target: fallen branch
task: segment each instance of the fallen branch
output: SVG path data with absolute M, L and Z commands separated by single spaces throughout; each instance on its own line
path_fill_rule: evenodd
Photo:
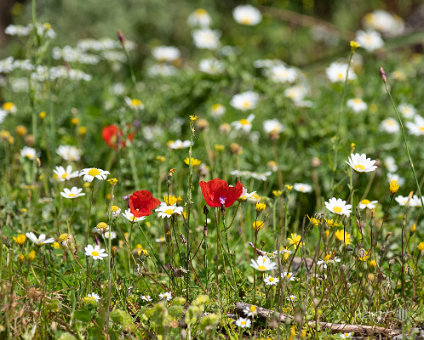
M 401 334 L 401 330 L 391 329 L 383 327 L 362 325 L 348 324 L 340 324 L 324 322 L 318 322 L 318 324 L 321 328 L 330 330 L 333 333 L 354 333 L 366 336 L 380 334 L 388 337 L 392 337 Z M 264 308 L 256 306 L 258 317 L 264 319 L 269 319 L 274 316 L 278 320 L 279 317 L 280 322 L 287 323 L 293 323 L 294 317 L 290 315 L 283 314 Z M 237 302 L 235 308 L 235 312 L 240 315 L 245 316 L 244 309 L 250 309 L 251 304 L 239 302 Z M 316 328 L 316 324 L 315 321 L 310 321 L 306 323 L 312 328 Z

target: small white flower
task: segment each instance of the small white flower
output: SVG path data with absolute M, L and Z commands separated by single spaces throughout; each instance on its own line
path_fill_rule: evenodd
M 353 334 L 354 333 L 350 333 L 344 332 L 346 333 L 342 333 L 341 332 L 340 337 L 345 339 L 347 338 L 351 338 Z
M 395 198 L 395 199 L 400 206 L 405 206 L 408 204 L 409 207 L 417 207 L 421 206 L 421 202 L 418 196 L 414 195 L 412 196 L 410 200 L 408 196 L 402 196 L 400 195 Z
M 144 109 L 144 105 L 142 101 L 138 99 L 134 98 L 125 97 L 124 99 L 127 106 L 134 110 L 142 110 Z
M 154 240 L 158 243 L 162 243 L 166 241 L 165 237 L 159 237 L 161 238 L 157 238 Z
M 267 275 L 268 276 L 265 276 L 263 280 L 266 285 L 269 286 L 274 286 L 278 284 L 279 280 L 279 278 Z
M 424 135 L 424 118 L 418 115 L 416 115 L 413 122 L 406 122 L 406 126 L 408 127 L 409 131 L 412 135 L 420 136 Z
M 108 239 L 109 239 L 109 238 L 113 240 L 114 239 L 115 239 L 117 235 L 116 232 L 113 232 L 107 231 L 103 233 L 103 236 Z
M 192 36 L 196 47 L 203 49 L 209 49 L 214 50 L 218 48 L 220 44 L 219 38 L 221 34 L 220 33 L 220 32 L 216 30 L 212 30 L 208 28 L 204 28 L 202 29 L 196 30 L 192 32 Z
M 388 133 L 395 133 L 399 132 L 400 128 L 398 123 L 395 119 L 391 118 L 386 118 L 388 119 L 383 120 L 380 125 L 380 129 Z
M 266 134 L 274 133 L 278 134 L 285 130 L 285 128 L 278 120 L 274 119 L 270 120 L 265 120 L 263 123 L 263 128 Z
M 246 25 L 251 26 L 259 24 L 261 22 L 262 18 L 261 12 L 256 8 L 250 5 L 242 5 L 235 7 L 233 11 L 233 17 L 237 23 L 244 25 Z
M 244 132 L 245 133 L 249 133 L 252 127 L 252 122 L 255 116 L 256 115 L 250 114 L 247 119 L 242 119 L 238 121 L 231 123 L 235 130 Z
M 41 246 L 45 244 L 52 243 L 54 242 L 54 238 L 50 238 L 46 239 L 46 235 L 44 234 L 40 234 L 39 237 L 35 237 L 37 236 L 32 232 L 26 233 L 26 235 L 35 245 Z
M 86 193 L 82 193 L 83 188 L 72 187 L 70 191 L 68 188 L 64 188 L 64 191 L 60 193 L 63 197 L 72 199 L 86 195 L 84 194 Z
M 81 157 L 81 150 L 73 146 L 67 145 L 60 145 L 56 151 L 58 155 L 67 161 L 79 161 Z
M 258 312 L 256 306 L 252 305 L 249 306 L 251 307 L 246 307 L 243 311 L 246 316 L 249 317 L 254 318 L 257 314 Z
M 348 68 L 348 64 L 337 62 L 333 62 L 326 70 L 326 74 L 328 79 L 332 82 L 344 82 L 346 78 L 346 73 Z M 348 76 L 347 80 L 351 80 L 356 79 L 356 75 L 350 66 Z
M 222 116 L 225 113 L 226 109 L 223 105 L 219 104 L 213 104 L 211 108 L 211 113 L 213 117 L 218 118 Z
M 251 91 L 247 91 L 234 95 L 232 98 L 230 103 L 233 107 L 242 111 L 245 111 L 253 109 L 256 107 L 259 99 L 259 95 L 255 92 Z
M 179 140 L 173 141 L 168 142 L 168 148 L 173 149 L 181 149 L 190 147 L 190 141 L 188 140 L 182 141 L 178 139 Z
M 341 199 L 337 199 L 333 197 L 329 201 L 325 203 L 326 208 L 333 213 L 340 215 L 344 215 L 348 218 L 351 212 L 352 206 L 353 205 L 349 205 L 345 203 L 347 202 Z
M 142 295 L 140 296 L 143 301 L 150 302 L 152 301 L 152 297 L 151 299 L 150 295 Z
M 133 223 L 136 222 L 140 222 L 146 219 L 146 216 L 136 217 L 131 213 L 130 209 L 127 209 L 122 215 L 129 221 Z
M 293 302 L 294 301 L 298 300 L 296 299 L 298 298 L 294 295 L 291 295 L 287 297 L 288 300 Z
M 371 160 L 371 158 L 367 158 L 366 154 L 360 154 L 356 153 L 358 154 L 351 154 L 346 163 L 354 170 L 361 173 L 364 172 L 373 172 L 378 167 L 374 165 L 376 161 L 375 160 Z
M 413 118 L 416 113 L 416 111 L 415 107 L 409 104 L 407 104 L 403 103 L 398 106 L 398 110 L 402 115 L 403 117 L 408 119 Z
M 384 164 L 386 168 L 387 168 L 389 172 L 396 172 L 398 170 L 398 166 L 396 165 L 395 160 L 393 157 L 389 156 L 384 159 Z
M 360 98 L 352 98 L 347 101 L 347 105 L 353 112 L 357 113 L 363 111 L 365 111 L 367 108 L 367 104 Z
M 281 275 L 282 278 L 287 280 L 290 281 L 295 281 L 296 279 L 296 277 L 292 275 L 294 274 L 290 272 L 282 272 Z
M 207 11 L 203 8 L 199 8 L 189 15 L 187 22 L 189 26 L 195 27 L 198 26 L 205 28 L 211 25 L 211 18 Z
M 118 217 L 120 215 L 121 211 L 121 209 L 117 206 L 113 205 L 111 208 L 111 213 L 113 217 Z
M 240 197 L 238 198 L 244 201 L 248 199 L 255 199 L 255 197 L 256 191 L 249 193 L 248 193 L 246 188 L 244 187 L 243 186 L 243 191 Z M 233 172 L 230 173 L 233 174 Z
M 396 180 L 399 186 L 401 186 L 405 183 L 405 179 L 402 177 L 401 177 L 397 174 L 392 173 L 388 173 L 387 175 L 389 184 L 392 180 Z
M 161 76 L 165 77 L 174 75 L 176 74 L 178 70 L 175 66 L 167 64 L 161 63 L 160 64 L 156 64 L 149 67 L 148 70 L 148 75 L 151 77 Z
M 180 58 L 180 52 L 178 48 L 171 46 L 160 46 L 158 47 L 157 47 L 152 50 L 152 54 L 155 59 L 159 61 L 163 61 L 170 62 L 174 61 Z
M 85 248 L 85 254 L 86 256 L 90 256 L 95 260 L 104 260 L 102 259 L 108 256 L 104 248 L 103 250 L 100 246 L 96 245 L 94 247 L 91 245 L 87 245 Z
M 167 292 L 159 294 L 159 298 L 162 300 L 166 299 L 168 301 L 172 299 L 172 297 L 171 292 Z
M 236 325 L 241 328 L 249 328 L 251 325 L 251 321 L 249 319 L 245 318 L 240 318 L 236 320 Z
M 94 293 L 91 293 L 86 296 L 90 298 L 95 298 L 93 299 L 97 302 L 100 301 L 100 296 L 98 294 Z
M 364 199 L 359 202 L 359 207 L 362 211 L 362 209 L 371 209 L 369 210 L 375 209 L 376 205 L 379 202 L 377 201 L 370 201 L 368 199 Z
M 24 146 L 21 151 L 20 154 L 21 157 L 31 159 L 29 160 L 34 160 L 37 156 L 37 151 L 33 148 L 25 146 Z
M 297 183 L 293 186 L 296 191 L 306 193 L 312 192 L 312 186 L 308 184 L 301 183 Z
M 252 259 L 251 260 L 251 266 L 255 269 L 262 272 L 276 269 L 277 265 L 275 262 L 271 262 L 271 260 L 266 256 L 259 256 L 256 261 Z
M 5 34 L 13 36 L 28 36 L 32 30 L 32 26 L 11 25 L 10 25 L 8 26 L 7 26 L 4 32 L 5 32 Z
M 169 218 L 173 215 L 181 215 L 183 211 L 183 207 L 180 207 L 175 204 L 171 205 L 167 205 L 166 203 L 161 203 L 159 207 L 154 210 L 158 212 L 158 217 L 163 218 Z
M 283 64 L 276 64 L 278 65 L 274 65 L 269 68 L 265 70 L 265 75 L 273 81 L 277 83 L 292 83 L 296 81 L 298 77 L 298 73 L 296 69 L 292 67 L 288 67 Z
M 386 11 L 379 9 L 365 15 L 363 19 L 363 25 L 368 29 L 374 29 L 379 31 L 389 36 L 393 36 L 401 34 L 404 31 L 405 27 L 403 20 L 399 17 L 395 15 L 393 15 Z
M 199 70 L 202 72 L 207 73 L 212 75 L 217 74 L 224 72 L 225 68 L 224 66 L 219 60 L 210 58 L 211 59 L 202 59 L 199 64 Z
M 55 179 L 58 181 L 63 182 L 72 178 L 75 178 L 79 176 L 79 172 L 77 171 L 72 171 L 72 167 L 73 166 L 69 165 L 65 168 L 61 166 L 56 166 L 56 167 L 53 171 L 56 176 Z
M 95 178 L 99 180 L 105 180 L 110 173 L 107 171 L 97 168 L 86 168 L 82 170 L 81 170 L 79 174 L 80 178 L 82 176 L 84 176 L 83 179 L 85 182 L 92 182 L 94 179 Z
M 328 256 L 322 260 L 317 261 L 317 265 L 324 269 L 327 269 L 327 265 L 329 264 L 333 264 L 341 261 L 340 259 L 336 257 L 337 258 L 333 258 L 330 256 Z
M 369 51 L 373 51 L 380 48 L 384 46 L 384 42 L 381 36 L 377 31 L 369 30 L 365 31 L 359 30 L 358 32 L 357 30 L 355 41 L 356 41 L 361 45 L 359 46 Z

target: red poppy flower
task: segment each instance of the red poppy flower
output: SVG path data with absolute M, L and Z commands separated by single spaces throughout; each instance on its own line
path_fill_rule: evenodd
M 217 178 L 207 182 L 201 181 L 199 184 L 201 188 L 202 192 L 207 204 L 211 207 L 220 207 L 223 205 L 226 207 L 230 207 L 241 195 L 243 191 L 243 187 L 240 181 L 237 182 L 236 186 L 233 187 L 228 185 L 227 181 Z
M 112 124 L 104 127 L 102 133 L 102 137 L 110 148 L 118 149 L 118 147 L 124 147 L 126 146 L 126 142 L 123 137 L 123 133 L 116 125 Z M 127 137 L 127 140 L 132 141 L 134 136 L 134 133 L 129 133 Z
M 139 217 L 151 215 L 153 209 L 157 207 L 160 203 L 159 199 L 154 198 L 151 192 L 146 190 L 135 191 L 130 197 L 129 200 L 130 211 L 135 217 Z

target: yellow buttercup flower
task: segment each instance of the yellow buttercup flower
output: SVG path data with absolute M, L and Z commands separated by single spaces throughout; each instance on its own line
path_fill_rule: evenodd
M 265 210 L 266 209 L 266 205 L 265 203 L 257 202 L 256 205 L 256 210 L 257 212 L 261 212 Z
M 46 116 L 46 112 L 42 111 L 42 113 L 41 111 L 39 115 L 41 120 L 44 120 Z
M 23 262 L 25 260 L 25 256 L 22 254 L 20 254 L 19 257 L 18 256 L 20 262 Z
M 344 231 L 340 229 L 335 232 L 335 237 L 340 241 L 345 241 L 343 242 L 347 245 L 351 244 L 351 235 L 349 233 L 345 232 Z
M 275 197 L 277 197 L 281 196 L 282 192 L 281 190 L 273 190 L 272 192 Z
M 369 266 L 373 268 L 375 268 L 377 265 L 376 261 L 373 259 L 371 259 L 368 263 Z
M 314 226 L 318 226 L 321 222 L 321 221 L 313 217 L 311 217 L 307 216 L 310 221 L 310 223 L 314 225 Z
M 391 182 L 390 180 L 389 189 L 391 194 L 393 195 L 399 190 L 399 186 L 397 181 L 396 180 L 392 180 Z
M 28 258 L 28 260 L 31 261 L 33 261 L 35 257 L 35 255 L 36 255 L 34 250 L 33 250 L 29 253 Z
M 71 119 L 71 123 L 74 125 L 78 125 L 79 121 L 79 119 L 75 117 Z
M 351 52 L 354 53 L 356 49 L 360 47 L 360 44 L 357 42 L 353 40 L 350 41 Z
M 107 180 L 109 184 L 110 183 L 111 185 L 115 185 L 118 181 L 118 179 L 116 178 L 111 178 Z
M 420 242 L 417 247 L 419 249 L 417 250 L 424 251 L 424 242 Z
M 414 233 L 416 230 L 416 224 L 413 224 L 410 229 L 411 233 Z
M 291 245 L 301 248 L 304 244 L 304 242 L 301 242 L 302 238 L 301 235 L 295 234 L 297 233 L 292 233 L 290 238 L 287 239 Z
M 194 168 L 195 167 L 201 164 L 201 161 L 197 159 L 193 158 L 191 158 L 191 164 Z M 188 157 L 184 160 L 185 164 L 189 165 L 190 163 L 190 157 L 189 159 Z
M 253 228 L 255 231 L 256 232 L 257 232 L 263 228 L 264 224 L 264 222 L 263 221 L 257 220 L 258 221 L 254 221 L 253 224 Z
M 292 187 L 294 186 L 286 184 L 285 186 L 289 192 L 290 191 L 294 188 Z
M 58 242 L 54 242 L 52 245 L 52 247 L 56 249 L 60 249 L 60 244 Z
M 19 234 L 15 237 L 13 237 L 13 239 L 15 242 L 17 244 L 21 246 L 25 243 L 26 239 L 26 236 L 23 234 Z

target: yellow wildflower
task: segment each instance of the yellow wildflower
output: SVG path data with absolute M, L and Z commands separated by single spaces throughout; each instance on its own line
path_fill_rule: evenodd
M 291 245 L 296 246 L 294 247 L 299 247 L 299 248 L 303 246 L 304 244 L 304 242 L 301 242 L 302 238 L 301 235 L 295 234 L 297 233 L 292 233 L 290 238 L 287 239 Z
M 390 180 L 389 189 L 391 194 L 393 195 L 399 190 L 399 186 L 397 181 L 396 180 L 392 180 L 391 182 Z
M 266 205 L 265 203 L 257 202 L 256 205 L 256 211 L 259 212 L 264 211 L 266 209 Z
M 286 184 L 285 186 L 289 192 L 290 191 L 294 188 L 292 187 L 294 186 Z
M 157 157 L 156 155 L 156 160 L 162 163 L 165 162 L 166 158 L 163 156 L 158 155 Z
M 31 261 L 33 261 L 35 257 L 35 255 L 36 255 L 34 250 L 31 250 L 31 251 L 28 256 L 28 260 Z
M 354 53 L 355 53 L 355 50 L 360 47 L 360 44 L 357 42 L 353 40 L 350 41 L 351 52 Z
M 39 115 L 41 120 L 44 120 L 46 116 L 46 112 L 42 111 L 42 113 L 41 111 Z
M 26 236 L 23 234 L 19 234 L 15 237 L 13 237 L 13 239 L 15 242 L 17 244 L 21 246 L 25 243 L 26 239 Z
M 282 192 L 281 190 L 273 190 L 272 192 L 275 197 L 277 197 L 281 196 Z
M 256 220 L 258 221 L 253 222 L 253 229 L 257 232 L 263 228 L 264 224 L 264 222 L 260 220 Z
M 347 245 L 351 244 L 351 235 L 349 233 L 345 232 L 344 231 L 340 229 L 335 232 L 335 237 L 340 241 L 345 241 L 343 242 Z
M 417 250 L 424 251 L 424 242 L 420 242 L 417 247 L 419 249 Z
M 197 159 L 193 158 L 191 158 L 191 164 L 194 168 L 195 167 L 201 164 L 201 161 Z M 190 163 L 190 157 L 189 159 L 188 157 L 184 160 L 185 164 L 189 165 Z

